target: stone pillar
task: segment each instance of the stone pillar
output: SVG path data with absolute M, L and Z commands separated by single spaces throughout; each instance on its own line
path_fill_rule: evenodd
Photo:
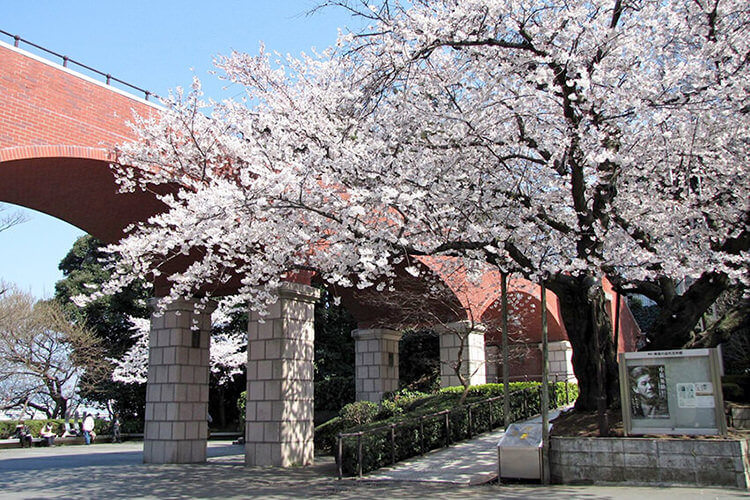
M 162 315 L 152 315 L 149 343 L 148 381 L 146 399 L 143 461 L 147 463 L 189 463 L 206 462 L 207 421 L 209 382 L 209 353 L 212 305 L 204 308 L 198 313 L 193 312 L 197 301 L 189 300 L 179 300 L 169 305 Z
M 402 336 L 401 332 L 388 329 L 357 329 L 352 332 L 352 336 L 355 340 L 355 389 L 357 401 L 364 400 L 380 403 L 384 393 L 398 390 L 399 378 L 399 348 L 398 344 Z
M 494 345 L 485 345 L 485 367 L 486 383 L 502 383 L 501 359 L 501 347 Z
M 549 364 L 549 381 L 568 381 L 572 383 L 578 383 L 574 374 L 572 364 L 572 348 L 569 341 L 548 342 Z M 539 346 L 541 350 L 541 343 Z
M 463 349 L 461 353 L 461 373 L 465 376 L 469 377 L 470 385 L 478 385 L 486 383 L 485 366 L 485 330 L 483 325 L 473 324 L 468 321 L 462 321 L 434 328 L 439 334 L 440 345 L 441 377 L 441 387 L 458 386 L 462 385 L 455 371 L 459 358 L 459 352 L 463 343 Z
M 279 300 L 270 307 L 268 315 L 261 318 L 256 312 L 251 312 L 248 327 L 247 389 L 245 463 L 249 466 L 282 466 L 307 465 L 313 462 L 314 445 L 313 384 L 314 338 L 314 304 L 319 297 L 319 291 L 310 286 L 287 282 L 279 290 Z

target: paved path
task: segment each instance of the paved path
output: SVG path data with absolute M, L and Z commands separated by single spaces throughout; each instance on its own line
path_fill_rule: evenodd
M 417 457 L 401 462 L 390 468 L 382 468 L 367 475 L 368 480 L 379 481 L 383 480 L 392 481 L 441 482 L 464 485 L 473 485 L 484 484 L 497 478 L 497 445 L 505 430 L 501 428 L 492 432 L 481 435 L 477 438 L 459 443 L 450 447 L 432 451 L 421 457 Z M 549 416 L 550 421 L 558 416 L 560 410 L 552 410 Z M 541 415 L 526 421 L 541 423 Z
M 315 466 L 283 469 L 271 467 L 244 467 L 243 447 L 226 442 L 211 441 L 208 448 L 209 460 L 206 464 L 183 465 L 155 465 L 142 463 L 142 442 L 42 448 L 0 450 L 0 499 L 76 498 L 116 500 L 130 498 L 154 499 L 213 498 L 231 499 L 254 498 L 280 499 L 287 498 L 378 499 L 444 498 L 449 499 L 499 498 L 516 499 L 579 499 L 594 500 L 617 499 L 651 500 L 714 499 L 732 499 L 747 498 L 747 492 L 724 489 L 575 486 L 495 485 L 468 486 L 436 482 L 427 483 L 346 479 L 337 481 L 335 463 L 328 457 L 317 457 Z

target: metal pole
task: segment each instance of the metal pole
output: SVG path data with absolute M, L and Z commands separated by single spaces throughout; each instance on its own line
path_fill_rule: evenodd
M 396 460 L 395 436 L 395 424 L 391 424 L 391 440 L 392 464 L 395 464 Z
M 549 371 L 548 368 L 548 333 L 547 318 L 546 295 L 546 288 L 543 278 L 540 283 L 541 289 L 542 353 L 542 391 L 541 395 L 542 435 L 542 450 L 543 484 L 549 484 L 548 449 L 549 451 L 549 416 L 548 411 L 549 405 L 548 382 Z
M 488 431 L 492 431 L 494 424 L 494 420 L 492 403 L 492 399 L 488 399 L 489 413 L 489 426 Z
M 337 444 L 338 452 L 337 450 L 338 474 L 338 479 L 341 480 L 343 475 L 343 467 L 342 458 L 343 454 L 342 451 L 343 440 L 340 432 L 337 436 Z
M 607 410 L 607 399 L 605 383 L 605 376 L 603 363 L 602 348 L 599 336 L 599 331 L 595 326 L 593 343 L 597 372 L 597 384 L 598 388 L 597 409 L 599 432 L 599 437 L 607 437 L 609 434 L 609 428 Z M 591 311 L 592 325 L 597 325 L 598 323 L 594 310 Z
M 615 306 L 615 310 L 614 341 L 614 346 L 616 354 L 619 350 L 619 336 L 620 316 L 620 312 L 621 294 L 618 292 L 616 292 Z
M 468 405 L 468 437 L 471 438 L 472 436 L 472 409 L 471 405 Z
M 362 433 L 360 432 L 357 436 L 357 475 L 362 478 Z
M 425 450 L 424 445 L 424 417 L 423 415 L 420 419 L 420 448 L 421 454 L 424 454 Z
M 501 289 L 502 311 L 502 355 L 504 396 L 503 403 L 504 423 L 505 429 L 511 424 L 510 408 L 510 402 L 508 397 L 509 391 L 509 356 L 508 333 L 508 312 L 507 289 L 507 273 L 501 273 Z
M 445 447 L 448 447 L 450 442 L 450 426 L 449 419 L 450 421 L 449 413 L 447 410 L 445 413 L 445 428 L 446 432 Z

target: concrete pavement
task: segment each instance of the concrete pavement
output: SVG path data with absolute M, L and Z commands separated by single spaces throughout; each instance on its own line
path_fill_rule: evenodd
M 484 484 L 497 478 L 497 467 L 498 460 L 497 443 L 504 434 L 504 429 L 500 428 L 471 440 L 464 441 L 446 448 L 435 450 L 422 456 L 415 457 L 398 463 L 392 467 L 379 469 L 367 475 L 367 479 L 375 481 L 395 481 L 440 482 L 470 486 Z M 556 418 L 561 410 L 551 410 L 549 420 Z M 525 421 L 541 423 L 541 415 Z
M 389 480 L 337 480 L 335 464 L 329 457 L 317 457 L 315 466 L 284 469 L 269 467 L 245 468 L 243 447 L 226 442 L 210 441 L 208 451 L 209 458 L 206 464 L 176 465 L 143 464 L 142 442 L 42 448 L 0 450 L 0 499 L 73 498 L 93 499 L 156 498 L 225 498 L 230 499 L 253 498 L 331 498 L 335 499 L 432 498 L 461 499 L 471 498 L 548 499 L 582 498 L 590 500 L 619 499 L 655 500 L 666 499 L 717 498 L 724 499 L 747 498 L 747 492 L 721 489 L 584 486 L 496 485 L 467 486 L 436 482 L 409 482 Z

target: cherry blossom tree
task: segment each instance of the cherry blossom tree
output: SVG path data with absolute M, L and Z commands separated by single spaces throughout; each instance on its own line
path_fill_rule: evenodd
M 122 254 L 115 278 L 98 293 L 109 293 L 135 279 L 151 276 L 172 286 L 166 300 L 212 290 L 239 276 L 235 304 L 249 300 L 259 310 L 275 299 L 274 290 L 291 272 L 312 268 L 331 284 L 386 290 L 394 286 L 397 267 L 419 274 L 414 255 L 461 256 L 469 266 L 491 264 L 544 282 L 559 296 L 581 392 L 578 408 L 597 406 L 596 365 L 603 361 L 609 403 L 617 399 L 616 361 L 600 278 L 606 274 L 620 290 L 651 286 L 681 277 L 747 283 L 749 187 L 747 181 L 750 109 L 747 83 L 750 64 L 750 5 L 739 0 L 677 2 L 604 0 L 574 1 L 413 0 L 409 2 L 324 1 L 368 19 L 367 29 L 340 35 L 337 45 L 321 54 L 285 58 L 260 49 L 258 56 L 236 53 L 216 60 L 226 79 L 247 91 L 240 101 L 204 102 L 197 80 L 189 92 L 175 91 L 162 118 L 138 121 L 139 142 L 122 146 L 116 171 L 123 190 L 148 189 L 168 183 L 165 212 L 133 227 L 128 237 L 111 249 Z
M 230 382 L 235 375 L 240 374 L 247 360 L 247 354 L 245 348 L 247 344 L 246 334 L 242 332 L 221 332 L 211 336 L 210 359 L 210 371 L 217 379 L 217 384 L 220 386 Z M 115 366 L 112 376 L 114 381 L 126 383 L 147 383 L 150 320 L 142 318 L 131 318 L 133 337 L 136 343 L 119 359 L 110 360 Z M 219 315 L 220 318 L 226 319 L 225 315 Z

